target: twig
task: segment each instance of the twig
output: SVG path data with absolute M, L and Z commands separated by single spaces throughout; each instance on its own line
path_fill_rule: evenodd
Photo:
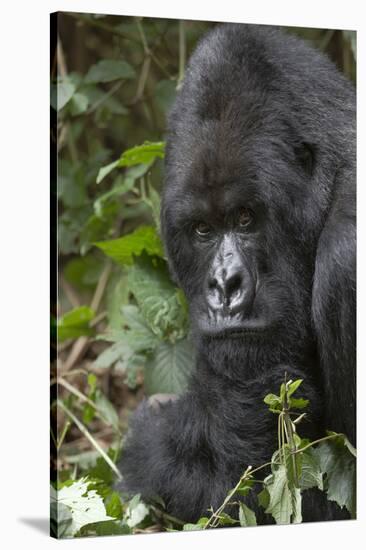
M 58 36 L 57 43 L 57 65 L 58 71 L 61 77 L 64 78 L 67 76 L 67 69 L 62 43 L 59 37 Z
M 62 370 L 62 374 L 63 374 L 72 368 L 77 361 L 79 361 L 84 354 L 88 346 L 90 339 L 86 336 L 82 336 L 75 341 L 69 355 L 66 360 L 63 366 Z M 100 278 L 90 305 L 90 306 L 96 313 L 98 309 L 105 290 L 106 285 L 112 269 L 112 265 L 109 261 L 104 269 Z
M 72 393 L 76 396 L 82 401 L 88 404 L 93 408 L 104 423 L 111 426 L 111 422 L 105 417 L 98 407 L 95 402 L 90 399 L 74 386 L 67 381 L 60 377 L 57 379 L 57 383 L 67 389 L 71 393 Z
M 96 27 L 109 33 L 113 34 L 122 38 L 133 42 L 140 43 L 137 39 L 125 34 L 121 31 L 113 26 L 102 22 L 101 21 L 83 17 L 78 14 L 69 12 L 66 14 L 82 23 Z
M 88 110 L 84 113 L 83 112 L 83 116 L 91 114 L 93 112 L 109 98 L 113 95 L 119 90 L 123 83 L 123 81 L 119 81 L 113 85 L 111 89 L 107 92 L 93 104 L 90 106 Z
M 161 510 L 153 505 L 148 506 L 152 509 L 158 518 L 160 517 L 172 522 L 173 523 L 183 526 L 185 522 Z
M 116 466 L 107 454 L 101 447 L 97 441 L 93 437 L 87 429 L 82 423 L 68 408 L 61 400 L 57 400 L 57 403 L 60 408 L 64 410 L 64 411 L 75 424 L 82 433 L 99 453 L 117 476 L 120 481 L 122 478 L 121 474 Z

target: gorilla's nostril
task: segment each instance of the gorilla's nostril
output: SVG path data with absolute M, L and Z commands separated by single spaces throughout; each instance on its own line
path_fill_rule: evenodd
M 218 288 L 218 283 L 216 279 L 214 278 L 209 280 L 208 285 L 209 290 L 214 290 Z
M 230 301 L 234 294 L 236 294 L 241 288 L 242 283 L 242 279 L 241 275 L 237 273 L 238 274 L 235 274 L 226 281 L 225 286 L 225 292 L 227 301 Z

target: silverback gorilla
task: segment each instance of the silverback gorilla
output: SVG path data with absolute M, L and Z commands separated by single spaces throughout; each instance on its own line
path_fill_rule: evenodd
M 168 512 L 186 521 L 195 521 L 211 507 L 217 508 L 248 465 L 258 466 L 269 460 L 276 446 L 277 420 L 263 402 L 264 395 L 278 388 L 286 375 L 292 379 L 303 378 L 302 394 L 310 400 L 309 421 L 302 424 L 301 435 L 313 438 L 325 435 L 325 428 L 345 433 L 355 444 L 355 89 L 326 57 L 297 38 L 270 27 L 237 24 L 217 26 L 205 36 L 190 59 L 183 85 L 169 117 L 166 161 L 166 176 L 161 217 L 163 237 L 173 279 L 184 291 L 189 302 L 192 333 L 195 341 L 197 361 L 186 394 L 154 407 L 145 400 L 132 418 L 120 465 L 124 491 L 139 493 L 147 500 L 157 495 L 164 499 Z M 333 503 L 329 503 L 320 491 L 310 490 L 303 494 L 303 520 L 310 521 L 348 517 Z M 260 512 L 254 495 L 247 497 L 262 523 L 270 521 Z

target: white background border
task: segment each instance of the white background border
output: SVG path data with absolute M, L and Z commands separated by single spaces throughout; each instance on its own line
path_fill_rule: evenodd
M 358 98 L 366 98 L 365 49 L 365 20 L 362 0 L 257 1 L 253 2 L 194 0 L 186 0 L 180 4 L 158 0 L 135 0 L 129 3 L 116 0 L 59 0 L 27 2 L 8 0 L 1 7 L 1 74 L 0 127 L 2 142 L 1 148 L 0 257 L 1 264 L 0 305 L 1 334 L 0 363 L 1 381 L 0 404 L 0 504 L 1 543 L 4 548 L 16 548 L 22 544 L 40 549 L 57 545 L 81 549 L 124 547 L 130 549 L 144 548 L 177 549 L 201 545 L 220 548 L 228 545 L 259 548 L 284 546 L 297 549 L 325 546 L 334 550 L 352 545 L 358 549 L 362 534 L 366 536 L 365 407 L 362 396 L 366 389 L 365 321 L 364 316 L 365 294 L 365 259 L 362 253 L 365 241 L 365 220 L 362 214 L 365 206 L 365 173 L 365 107 L 358 100 L 358 238 L 359 242 L 358 271 L 358 452 L 358 521 L 323 523 L 283 527 L 276 526 L 242 529 L 223 529 L 206 533 L 161 534 L 58 541 L 52 540 L 41 529 L 28 525 L 48 517 L 48 464 L 49 268 L 49 12 L 58 10 L 220 21 L 227 21 L 327 28 L 357 29 L 358 33 Z

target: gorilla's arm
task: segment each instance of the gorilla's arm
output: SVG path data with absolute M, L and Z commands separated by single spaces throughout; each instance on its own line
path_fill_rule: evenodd
M 355 194 L 352 187 L 355 177 L 352 169 L 347 169 L 338 174 L 335 197 L 319 241 L 317 253 L 313 292 L 313 319 L 319 345 L 319 352 L 324 378 L 326 416 L 325 420 L 326 428 L 346 434 L 355 445 L 356 435 L 355 405 L 356 349 L 356 255 Z
M 204 367 L 194 375 L 190 391 L 175 401 L 166 403 L 157 408 L 153 407 L 146 401 L 141 404 L 131 420 L 129 432 L 125 441 L 120 466 L 124 481 L 119 488 L 133 495 L 139 492 L 146 501 L 156 496 L 163 498 L 168 512 L 186 521 L 195 521 L 201 516 L 208 515 L 207 509 L 212 506 L 215 510 L 222 503 L 227 493 L 237 483 L 247 465 L 258 466 L 269 460 L 276 447 L 277 437 L 277 417 L 271 413 L 263 402 L 263 398 L 267 393 L 277 391 L 287 372 L 288 379 L 303 378 L 302 394 L 310 399 L 311 406 L 310 415 L 313 421 L 305 423 L 301 435 L 316 438 L 319 434 L 312 431 L 314 425 L 321 426 L 320 417 L 321 398 L 311 380 L 310 373 L 288 367 L 278 366 L 265 375 L 249 382 L 233 384 L 231 380 L 205 371 Z M 260 512 L 252 495 L 248 500 L 248 504 Z M 269 518 L 261 517 L 260 523 L 268 522 Z

